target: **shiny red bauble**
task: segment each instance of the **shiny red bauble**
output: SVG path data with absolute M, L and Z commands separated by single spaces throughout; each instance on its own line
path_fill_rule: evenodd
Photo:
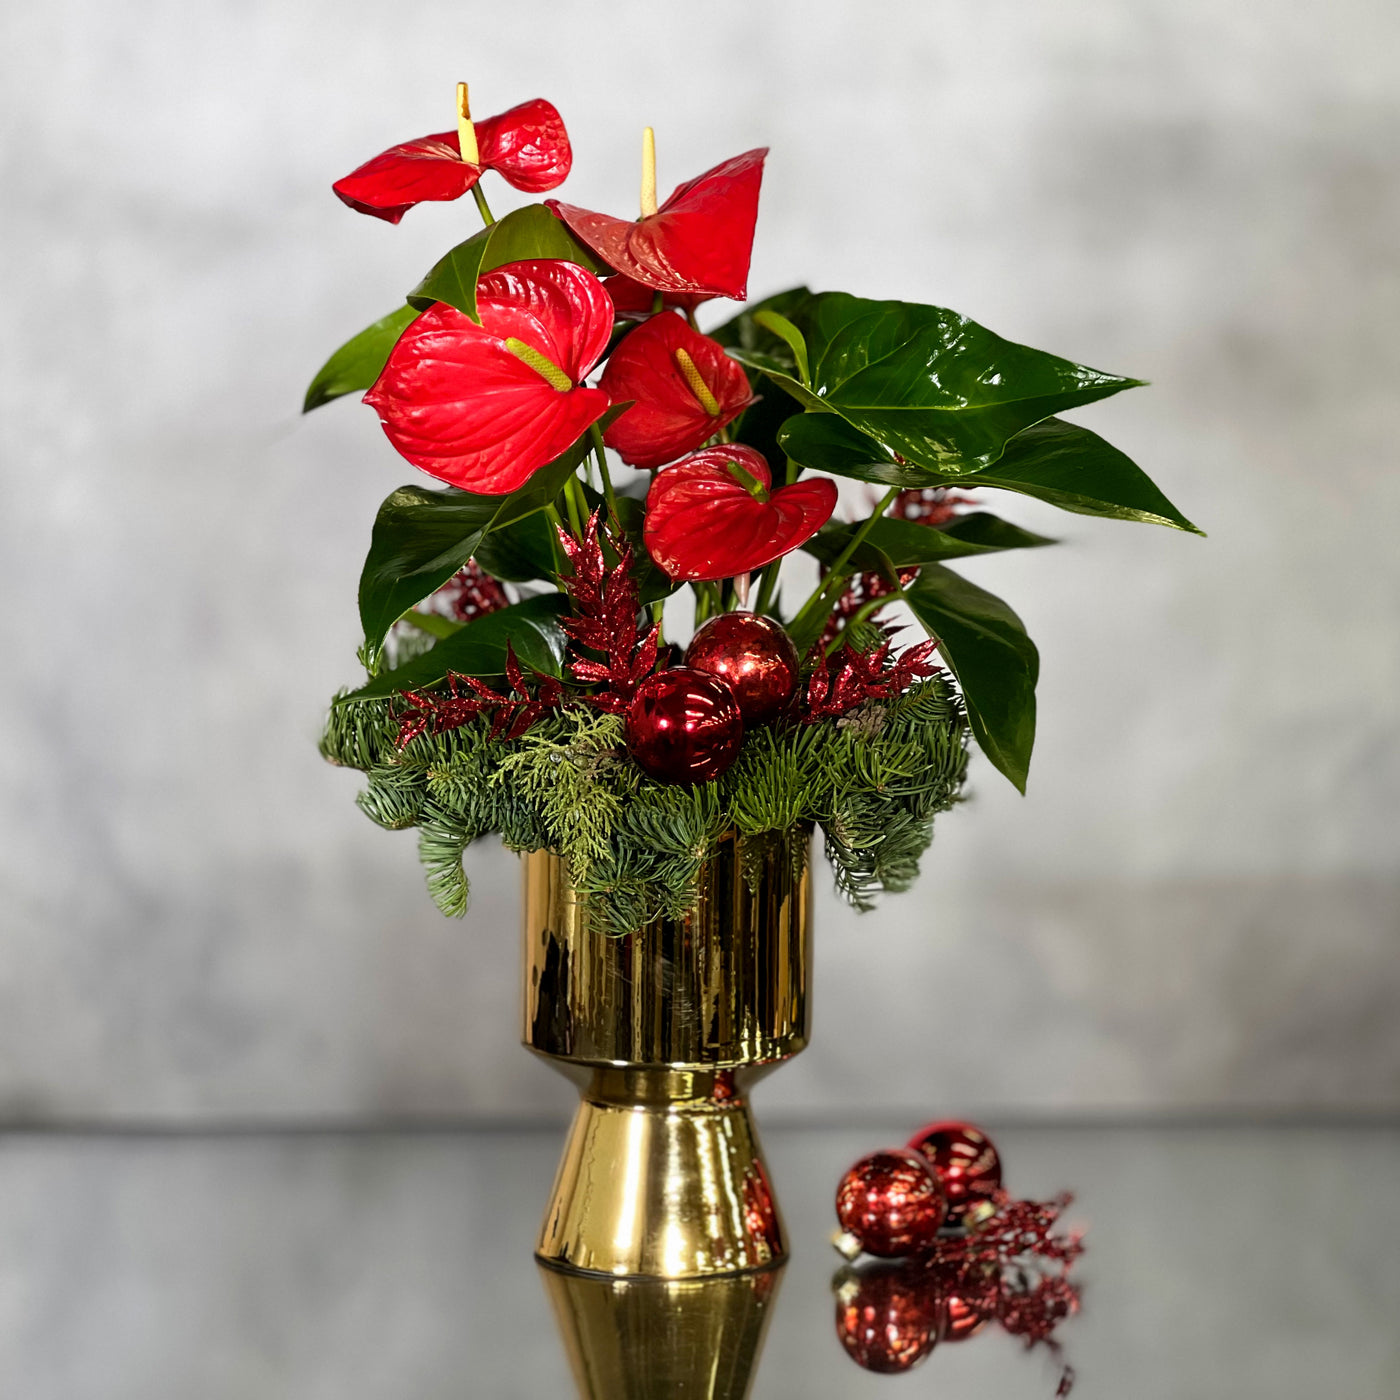
M 898 1257 L 932 1247 L 946 1212 L 945 1198 L 929 1162 L 917 1153 L 903 1148 L 873 1153 L 857 1162 L 842 1179 L 837 1191 L 836 1210 L 842 1229 L 856 1238 L 867 1252 L 878 1257 Z
M 916 1367 L 933 1349 L 943 1331 L 940 1294 L 930 1289 L 922 1268 L 911 1262 L 866 1261 L 843 1272 L 837 1287 L 835 1320 L 838 1338 L 851 1358 L 865 1370 L 886 1374 L 904 1372 Z
M 1002 1185 L 1002 1166 L 996 1148 L 984 1132 L 973 1124 L 955 1120 L 929 1123 L 910 1139 L 908 1147 L 928 1160 L 936 1174 L 946 1198 L 949 1219 L 959 1219 L 974 1207 L 992 1198 Z
M 795 646 L 781 625 L 769 617 L 747 612 L 725 612 L 709 620 L 696 633 L 686 652 L 686 665 L 723 679 L 732 689 L 747 727 L 774 719 L 789 703 L 798 685 L 800 662 Z
M 743 720 L 731 689 L 722 681 L 700 670 L 678 667 L 655 673 L 640 684 L 629 706 L 625 723 L 626 742 L 631 756 L 646 773 L 661 782 L 677 784 L 710 781 L 727 770 L 738 755 L 743 736 Z

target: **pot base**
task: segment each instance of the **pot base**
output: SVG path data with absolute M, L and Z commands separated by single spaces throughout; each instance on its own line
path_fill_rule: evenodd
M 733 1070 L 703 1071 L 629 1067 L 595 1069 L 585 1086 L 555 1182 L 536 1249 L 537 1257 L 557 1267 L 617 1278 L 692 1279 L 769 1268 L 787 1257 L 784 1233 L 748 1104 L 739 1091 Z

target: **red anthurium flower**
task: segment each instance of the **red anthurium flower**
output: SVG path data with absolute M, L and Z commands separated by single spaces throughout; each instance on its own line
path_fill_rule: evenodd
M 532 99 L 500 115 L 473 123 L 480 160 L 475 163 L 462 159 L 459 131 L 444 132 L 397 145 L 364 164 L 332 186 L 334 191 L 350 208 L 396 223 L 418 202 L 455 200 L 472 189 L 486 169 L 497 171 L 512 187 L 535 194 L 561 185 L 571 169 L 572 153 L 565 126 L 556 108 L 544 99 Z
M 837 500 L 836 486 L 829 478 L 810 478 L 772 491 L 770 470 L 762 454 L 744 445 L 719 445 L 702 450 L 657 473 L 647 496 L 643 540 L 652 557 L 673 580 L 717 580 L 751 571 L 798 548 L 829 520 Z
M 578 265 L 562 260 L 531 260 L 508 264 L 481 277 L 476 290 L 480 326 L 454 308 L 438 302 L 408 326 L 364 401 L 375 407 L 391 443 L 410 463 L 450 484 L 479 494 L 504 494 L 519 488 L 536 470 L 565 451 L 610 405 L 602 390 L 577 387 L 605 351 L 613 322 L 612 305 L 600 281 Z
M 645 319 L 654 312 L 654 290 L 618 272 L 603 280 L 611 298 L 619 319 Z M 668 309 L 692 310 L 712 298 L 711 293 L 686 293 L 668 292 L 663 294 L 663 306 Z
M 733 158 L 677 188 L 656 211 L 633 222 L 554 201 L 546 201 L 574 234 L 612 267 L 648 288 L 669 292 L 745 299 L 763 164 L 768 148 L 758 148 Z
M 707 441 L 754 400 L 746 374 L 717 342 L 693 330 L 679 315 L 665 313 L 655 316 L 627 335 L 609 358 L 600 386 L 612 402 L 635 401 L 608 429 L 604 439 L 630 465 L 648 469 L 661 466 Z

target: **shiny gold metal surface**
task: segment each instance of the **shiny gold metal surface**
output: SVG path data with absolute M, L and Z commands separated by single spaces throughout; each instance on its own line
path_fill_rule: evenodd
M 742 1400 L 749 1395 L 781 1279 L 782 1267 L 754 1273 L 700 1280 L 672 1281 L 644 1279 L 617 1280 L 564 1271 L 541 1264 L 541 1275 L 557 1318 L 572 1371 L 582 1400 L 674 1400 L 679 1395 L 698 1400 Z
M 525 857 L 524 1042 L 578 1082 L 583 1093 L 537 1244 L 538 1255 L 559 1267 L 627 1278 L 686 1279 L 765 1268 L 786 1256 L 784 1234 L 746 1098 L 760 1074 L 802 1050 L 808 1037 L 809 875 L 795 869 L 783 843 L 767 843 L 745 852 L 741 838 L 726 837 L 702 872 L 698 905 L 683 921 L 658 921 L 622 938 L 591 931 L 562 861 L 539 851 Z

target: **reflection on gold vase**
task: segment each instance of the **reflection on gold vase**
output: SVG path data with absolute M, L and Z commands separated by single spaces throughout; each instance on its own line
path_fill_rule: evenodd
M 803 1049 L 808 1039 L 809 875 L 792 853 L 805 851 L 805 832 L 794 841 L 726 836 L 701 871 L 698 904 L 682 921 L 660 920 L 619 939 L 591 929 L 562 860 L 540 851 L 525 857 L 524 1043 L 573 1078 L 583 1092 L 536 1247 L 539 1257 L 559 1267 L 619 1277 L 677 1279 L 707 1277 L 769 1267 L 786 1256 L 786 1242 L 746 1095 L 759 1076 Z
M 782 1266 L 758 1272 L 692 1280 L 612 1279 L 541 1264 L 540 1271 L 560 1328 L 571 1369 L 583 1400 L 672 1400 L 681 1395 L 698 1400 L 742 1400 L 749 1394 L 781 1280 Z

